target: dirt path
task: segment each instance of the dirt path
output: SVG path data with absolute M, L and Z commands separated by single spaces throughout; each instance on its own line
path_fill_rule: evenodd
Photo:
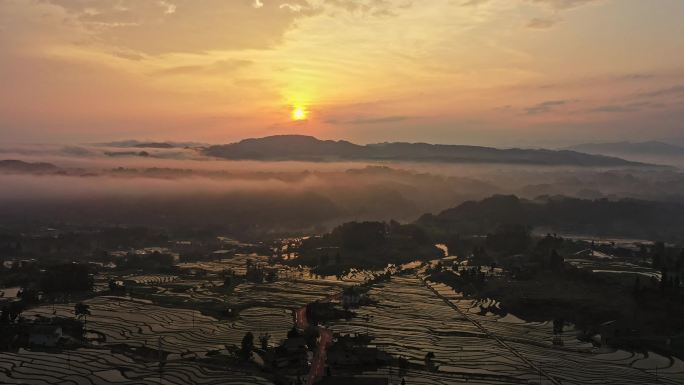
M 320 338 L 317 349 L 308 376 L 307 385 L 311 385 L 324 376 L 325 367 L 327 359 L 327 348 L 332 343 L 333 337 L 332 331 L 319 325 L 318 330 L 320 334 Z M 295 324 L 298 329 L 303 330 L 310 326 L 306 312 L 306 306 L 305 306 L 294 311 Z M 342 295 L 338 293 L 327 297 L 321 302 L 328 302 L 334 300 L 338 300 Z
M 319 329 L 320 335 L 320 339 L 316 353 L 310 371 L 307 382 L 307 385 L 312 385 L 324 376 L 324 372 L 327 359 L 327 348 L 332 343 L 333 333 L 328 329 L 321 327 Z

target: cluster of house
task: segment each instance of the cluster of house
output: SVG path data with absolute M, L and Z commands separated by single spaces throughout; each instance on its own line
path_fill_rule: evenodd
M 279 269 L 276 267 L 269 266 L 263 263 L 257 263 L 252 260 L 248 260 L 246 266 L 245 279 L 250 282 L 257 283 L 273 282 L 277 281 L 278 277 Z
M 348 372 L 364 368 L 372 370 L 390 363 L 391 356 L 376 347 L 367 345 L 373 340 L 368 335 L 350 334 L 345 335 L 335 334 L 333 338 L 333 342 L 327 350 L 326 359 L 326 371 L 331 378 L 340 378 L 333 375 L 338 372 Z M 274 349 L 270 357 L 273 368 L 282 371 L 290 371 L 298 374 L 310 366 L 314 358 L 310 339 L 304 334 L 294 330 L 288 333 L 288 338 L 282 342 L 280 346 Z
M 295 368 L 295 370 L 299 370 L 302 368 L 308 368 L 313 359 L 313 353 L 309 347 L 307 341 L 303 334 L 293 331 L 288 334 L 288 338 L 282 342 L 280 346 L 275 349 L 272 361 L 273 368 L 281 370 L 291 368 Z
M 334 369 L 343 369 L 363 367 L 370 368 L 375 368 L 389 364 L 391 360 L 391 356 L 378 348 L 373 346 L 367 345 L 371 342 L 372 338 L 366 335 L 352 334 L 343 335 L 337 334 L 334 337 L 334 343 L 327 349 L 327 364 L 334 372 Z
M 372 302 L 369 296 L 367 295 L 365 290 L 360 286 L 350 286 L 352 287 L 345 288 L 342 294 L 341 304 L 345 309 L 354 308 L 371 304 Z

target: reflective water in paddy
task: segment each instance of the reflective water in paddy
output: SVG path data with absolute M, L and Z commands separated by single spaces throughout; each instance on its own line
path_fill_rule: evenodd
M 660 384 L 684 384 L 684 364 L 678 359 L 648 357 L 643 354 L 620 351 L 605 355 L 590 345 L 577 340 L 570 334 L 564 336 L 565 345 L 561 348 L 552 346 L 552 325 L 547 323 L 514 323 L 493 314 L 479 315 L 480 307 L 471 300 L 466 300 L 446 286 L 432 284 L 439 296 L 425 286 L 422 280 L 416 277 L 405 278 L 395 277 L 390 283 L 374 288 L 369 294 L 380 302 L 379 306 L 359 309 L 359 317 L 349 322 L 335 322 L 332 327 L 335 331 L 369 333 L 376 337 L 375 344 L 394 355 L 406 357 L 417 366 L 424 365 L 424 356 L 433 351 L 439 373 L 446 377 L 454 377 L 454 381 L 473 375 L 471 380 L 486 383 L 506 383 L 533 382 L 552 383 L 549 377 L 562 384 L 643 384 L 656 383 L 656 365 Z M 424 379 L 422 383 L 443 383 L 444 379 Z M 447 301 L 456 306 L 465 316 L 449 306 Z M 471 320 L 478 321 L 485 331 L 475 325 Z M 495 335 L 504 342 L 505 346 L 496 341 Z

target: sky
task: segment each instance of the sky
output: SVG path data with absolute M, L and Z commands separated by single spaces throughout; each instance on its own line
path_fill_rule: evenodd
M 473 144 L 500 146 L 561 146 L 593 141 L 656 140 L 684 143 L 684 0 L 0 0 L 0 142 L 72 143 L 132 139 L 227 143 L 245 138 L 281 134 L 304 134 L 329 139 L 345 139 L 360 143 L 396 141 Z

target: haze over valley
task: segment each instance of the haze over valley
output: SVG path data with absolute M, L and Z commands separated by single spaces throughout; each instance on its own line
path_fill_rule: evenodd
M 0 385 L 442 385 L 463 383 L 486 385 L 684 384 L 684 0 L 0 0 Z

